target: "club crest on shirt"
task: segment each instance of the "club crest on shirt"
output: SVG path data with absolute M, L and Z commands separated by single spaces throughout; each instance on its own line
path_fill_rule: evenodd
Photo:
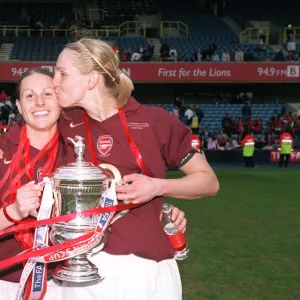
M 44 168 L 38 168 L 37 173 L 37 179 L 39 183 L 41 181 L 41 177 L 43 169 Z
M 113 143 L 113 138 L 109 135 L 103 135 L 105 136 L 100 136 L 97 141 L 97 148 L 101 156 L 105 156 L 109 155 L 110 150 L 112 149 Z

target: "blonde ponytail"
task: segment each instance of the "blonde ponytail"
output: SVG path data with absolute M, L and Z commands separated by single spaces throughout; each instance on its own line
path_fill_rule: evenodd
M 132 92 L 134 89 L 133 83 L 129 77 L 121 72 L 120 73 L 118 76 L 118 80 L 115 82 L 117 92 L 115 96 L 117 103 L 118 107 L 121 107 L 125 105 L 130 97 Z

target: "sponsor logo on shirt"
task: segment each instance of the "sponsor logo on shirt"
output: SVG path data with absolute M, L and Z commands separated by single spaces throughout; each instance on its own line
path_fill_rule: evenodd
M 72 122 L 70 124 L 71 129 L 72 128 L 74 128 L 83 124 L 85 123 L 83 122 L 75 124 Z
M 4 160 L 4 164 L 10 164 L 12 160 L 8 160 L 5 158 Z
M 109 135 L 103 135 L 105 136 L 100 136 L 97 141 L 97 148 L 101 156 L 108 156 L 111 149 L 112 149 L 113 143 L 113 138 Z

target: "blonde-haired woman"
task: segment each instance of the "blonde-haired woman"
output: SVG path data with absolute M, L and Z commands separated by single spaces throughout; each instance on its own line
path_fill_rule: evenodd
M 76 134 L 84 137 L 87 144 L 86 159 L 96 163 L 111 163 L 119 169 L 123 177 L 122 182 L 131 184 L 116 187 L 118 199 L 133 203 L 143 204 L 113 224 L 106 235 L 108 243 L 104 250 L 93 259 L 106 279 L 89 289 L 100 299 L 119 300 L 159 300 L 163 299 L 178 300 L 182 298 L 180 276 L 174 256 L 174 250 L 162 228 L 159 219 L 164 196 L 189 199 L 197 199 L 216 195 L 219 188 L 218 180 L 203 156 L 191 147 L 191 132 L 176 118 L 163 109 L 143 106 L 131 97 L 133 86 L 132 81 L 119 70 L 119 62 L 112 48 L 105 42 L 89 38 L 84 38 L 76 42 L 68 44 L 59 56 L 53 83 L 60 105 L 65 109 L 69 120 L 60 120 L 60 131 L 65 138 Z M 166 165 L 172 168 L 178 168 L 186 175 L 179 179 L 166 179 Z

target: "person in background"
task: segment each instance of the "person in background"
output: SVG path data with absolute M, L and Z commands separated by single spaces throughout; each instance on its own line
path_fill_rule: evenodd
M 237 134 L 238 132 L 239 141 L 241 140 L 243 135 L 244 135 L 244 123 L 242 118 L 240 118 L 237 125 Z
M 178 107 L 176 108 L 180 109 L 182 105 L 182 103 L 179 97 L 176 97 L 173 104 L 174 104 L 174 107 Z
M 193 111 L 193 115 L 191 125 L 191 129 L 193 134 L 198 135 L 199 133 L 199 120 L 197 115 L 195 111 Z
M 235 61 L 238 62 L 243 62 L 244 60 L 244 53 L 240 48 L 236 51 L 235 56 Z
M 207 149 L 210 150 L 218 150 L 219 148 L 219 146 L 216 138 L 213 134 L 211 137 L 209 137 Z
M 224 51 L 222 55 L 222 62 L 230 62 L 230 55 L 228 51 Z
M 207 150 L 208 146 L 207 148 L 208 144 L 208 138 L 206 139 L 205 135 L 201 134 L 200 136 L 200 140 L 201 150 Z
M 251 108 L 246 102 L 242 109 L 242 116 L 245 117 L 251 117 Z
M 287 168 L 288 166 L 291 153 L 293 150 L 293 138 L 290 129 L 286 129 L 281 135 L 280 138 L 280 142 L 279 147 L 278 149 L 280 153 L 280 157 L 279 164 L 276 166 L 281 167 L 282 167 L 282 165 Z
M 225 134 L 229 137 L 231 137 L 232 131 L 233 130 L 232 125 L 232 119 L 229 113 L 226 113 L 226 114 L 223 120 L 222 121 L 222 126 Z
M 232 140 L 229 138 L 227 138 L 225 148 L 225 150 L 229 151 L 233 149 L 234 149 L 234 147 L 232 143 Z
M 253 160 L 254 151 L 255 147 L 255 141 L 254 137 L 250 134 L 246 134 L 243 140 L 242 141 L 243 155 L 245 163 L 246 168 L 253 167 L 251 168 L 255 167 Z
M 261 118 L 258 118 L 255 122 L 253 128 L 254 134 L 261 134 L 262 130 L 262 122 Z
M 186 111 L 185 111 L 184 115 L 186 126 L 191 127 L 192 123 L 192 118 L 193 120 L 194 113 L 190 107 L 187 107 Z
M 0 102 L 4 102 L 3 103 L 6 101 L 7 95 L 4 90 L 2 90 L 0 96 Z
M 204 118 L 204 113 L 200 106 L 198 105 L 200 104 L 195 104 L 197 105 L 194 105 L 193 111 L 195 111 L 198 117 L 199 123 L 200 124 L 202 119 Z

